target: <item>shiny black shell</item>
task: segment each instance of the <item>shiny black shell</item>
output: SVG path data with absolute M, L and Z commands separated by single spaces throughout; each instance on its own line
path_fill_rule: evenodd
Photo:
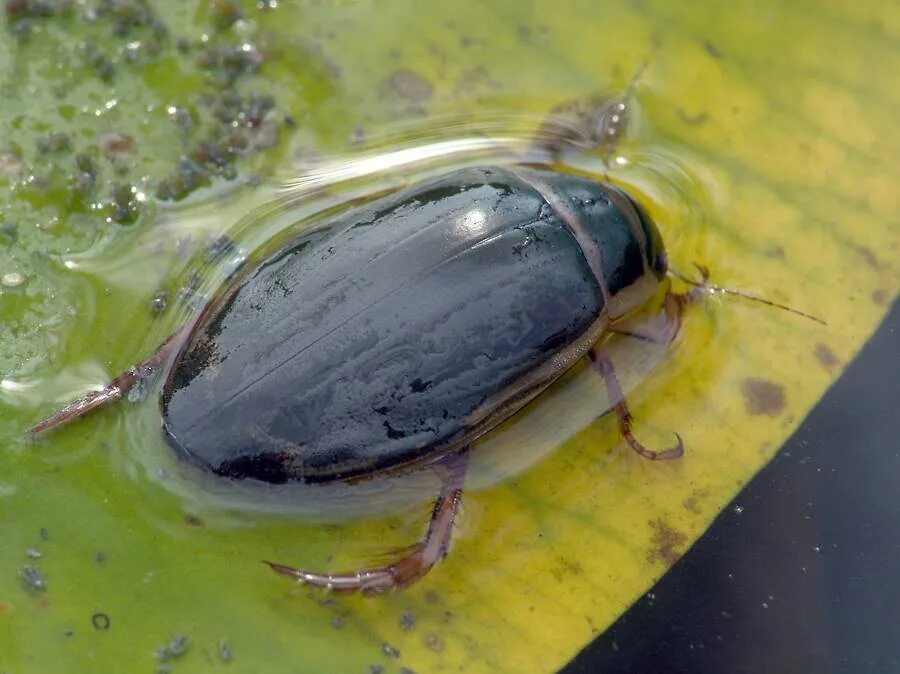
M 189 459 L 221 476 L 277 483 L 349 480 L 424 463 L 461 448 L 518 410 L 584 355 L 613 319 L 648 300 L 665 272 L 665 257 L 657 229 L 621 190 L 589 178 L 546 171 L 489 167 L 456 171 L 347 212 L 329 224 L 300 236 L 221 292 L 196 323 L 168 373 L 161 399 L 164 427 L 170 442 Z

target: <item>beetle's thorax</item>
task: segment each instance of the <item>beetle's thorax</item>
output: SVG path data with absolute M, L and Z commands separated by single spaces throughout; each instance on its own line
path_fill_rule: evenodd
M 543 178 L 544 174 L 533 171 L 517 171 L 544 199 L 579 245 L 595 280 L 603 296 L 605 311 L 611 323 L 642 306 L 655 295 L 660 281 L 665 275 L 665 256 L 661 240 L 655 226 L 646 214 L 622 191 L 613 185 L 597 183 L 593 185 L 573 184 L 555 184 Z

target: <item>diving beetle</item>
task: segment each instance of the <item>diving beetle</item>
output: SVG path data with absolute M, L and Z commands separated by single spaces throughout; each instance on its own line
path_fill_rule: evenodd
M 118 397 L 159 368 L 166 373 L 160 399 L 164 435 L 180 457 L 226 480 L 305 484 L 361 481 L 421 468 L 437 472 L 442 483 L 424 540 L 391 564 L 344 573 L 316 573 L 268 562 L 273 570 L 318 587 L 381 592 L 419 579 L 446 554 L 465 476 L 468 453 L 477 439 L 527 404 L 585 356 L 604 379 L 622 436 L 635 451 L 649 459 L 673 459 L 684 452 L 680 436 L 669 449 L 653 452 L 632 435 L 632 420 L 611 361 L 598 345 L 612 331 L 668 343 L 678 331 L 683 307 L 696 298 L 698 288 L 680 295 L 667 289 L 660 309 L 657 301 L 668 270 L 662 237 L 647 212 L 618 187 L 592 177 L 519 166 L 464 168 L 375 200 L 303 234 L 224 287 L 188 328 L 175 334 L 147 360 L 35 426 L 31 433 L 43 432 Z
M 543 159 L 518 165 L 460 169 L 375 199 L 292 239 L 246 273 L 233 277 L 186 327 L 173 334 L 146 360 L 31 428 L 32 436 L 47 431 L 119 397 L 160 370 L 166 375 L 160 396 L 163 433 L 180 458 L 227 482 L 244 484 L 351 485 L 421 470 L 435 472 L 441 482 L 425 537 L 390 563 L 343 573 L 317 573 L 266 561 L 275 572 L 321 588 L 376 593 L 402 587 L 424 576 L 447 552 L 465 480 L 469 452 L 478 450 L 477 440 L 528 404 L 585 357 L 605 382 L 609 401 L 596 415 L 614 410 L 622 438 L 642 457 L 652 460 L 678 459 L 685 451 L 679 435 L 671 447 L 654 452 L 632 434 L 633 421 L 613 365 L 603 346 L 608 335 L 621 334 L 666 345 L 678 334 L 684 308 L 710 290 L 739 295 L 816 319 L 786 306 L 709 283 L 706 269 L 698 266 L 702 278 L 697 282 L 669 269 L 661 235 L 648 213 L 621 188 L 597 178 L 540 168 L 572 148 L 605 148 L 605 167 L 628 121 L 628 105 L 643 66 L 630 82 L 627 96 L 564 107 L 538 134 L 534 148 Z M 669 289 L 667 274 L 694 286 L 681 294 Z

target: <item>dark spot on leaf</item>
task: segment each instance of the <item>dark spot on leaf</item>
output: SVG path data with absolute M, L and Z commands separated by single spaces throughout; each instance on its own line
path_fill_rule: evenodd
M 881 269 L 881 264 L 875 253 L 867 246 L 859 245 L 861 246 L 857 246 L 857 252 L 860 254 L 867 265 L 874 269 Z
M 204 526 L 204 522 L 201 518 L 194 515 L 185 515 L 184 521 L 187 525 L 195 527 L 200 527 Z
M 878 289 L 872 292 L 872 300 L 877 304 L 882 306 L 886 305 L 888 300 L 886 291 L 882 289 Z
M 661 518 L 648 523 L 654 531 L 651 548 L 647 554 L 647 560 L 652 563 L 659 562 L 670 567 L 679 557 L 681 553 L 679 548 L 687 542 L 687 536 L 668 526 Z
M 783 411 L 785 404 L 785 395 L 784 388 L 780 385 L 768 380 L 760 378 L 747 378 L 742 385 L 742 392 L 744 397 L 745 409 L 749 415 L 766 415 L 774 417 Z
M 825 369 L 831 371 L 841 362 L 828 345 L 822 343 L 818 343 L 815 348 L 814 353 L 819 362 Z
M 572 561 L 564 557 L 559 557 L 556 559 L 556 563 L 551 569 L 551 574 L 558 582 L 562 582 L 566 575 L 580 575 L 583 571 L 583 567 L 576 561 Z
M 709 40 L 704 40 L 703 44 L 704 48 L 710 56 L 716 59 L 723 59 L 723 54 L 719 48 L 715 44 Z
M 701 510 L 699 507 L 698 501 L 705 497 L 708 492 L 704 489 L 700 490 L 695 490 L 691 495 L 691 496 L 684 500 L 682 504 L 685 509 L 694 514 L 700 514 Z

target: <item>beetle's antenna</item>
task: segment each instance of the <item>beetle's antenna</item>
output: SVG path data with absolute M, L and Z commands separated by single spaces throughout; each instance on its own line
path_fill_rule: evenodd
M 698 281 L 690 278 L 671 268 L 668 271 L 673 277 L 698 289 L 703 292 L 728 294 L 764 304 L 776 308 L 781 309 L 799 316 L 806 318 L 827 327 L 827 322 L 815 316 L 786 305 L 781 304 L 756 295 L 735 289 L 708 283 L 708 270 L 701 265 L 694 263 L 701 275 L 702 280 Z
M 624 98 L 631 99 L 635 92 L 638 82 L 649 65 L 649 60 L 644 60 L 639 66 L 629 81 Z

